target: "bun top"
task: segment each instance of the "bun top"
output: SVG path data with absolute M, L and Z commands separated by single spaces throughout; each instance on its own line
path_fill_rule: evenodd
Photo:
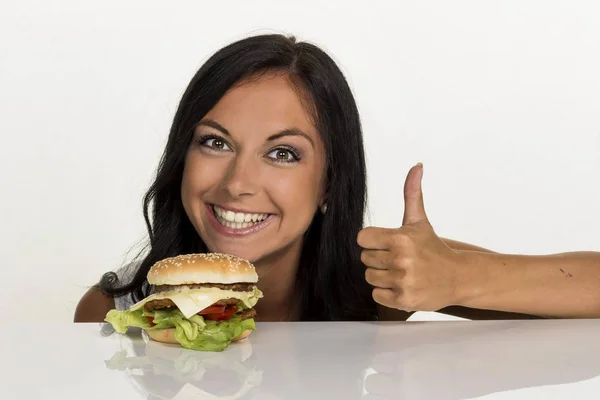
M 215 253 L 203 253 L 201 254 L 188 254 L 164 259 L 154 264 L 150 269 L 147 275 L 148 282 L 152 285 L 178 285 L 212 283 L 226 284 L 239 283 L 256 283 L 258 280 L 258 276 L 253 265 L 247 260 L 227 254 Z

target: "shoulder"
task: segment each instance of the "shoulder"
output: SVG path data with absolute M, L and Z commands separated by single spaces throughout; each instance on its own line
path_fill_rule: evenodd
M 104 294 L 99 288 L 98 285 L 93 285 L 83 296 L 77 304 L 74 317 L 74 322 L 103 322 L 105 317 L 109 310 L 115 308 L 115 303 L 113 298 Z
M 77 304 L 74 316 L 74 322 L 103 322 L 106 315 L 111 309 L 117 309 L 121 310 L 128 309 L 133 303 L 128 296 L 116 297 L 114 298 L 105 294 L 100 290 L 99 283 L 93 286 L 85 293 Z M 134 275 L 140 263 L 130 263 L 119 268 L 113 272 L 118 280 L 122 282 L 127 282 Z

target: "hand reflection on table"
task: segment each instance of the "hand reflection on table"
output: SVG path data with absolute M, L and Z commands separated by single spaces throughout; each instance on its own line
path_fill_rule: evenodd
M 233 344 L 223 352 L 204 352 L 185 349 L 177 345 L 163 344 L 149 339 L 141 340 L 141 332 L 128 333 L 129 339 L 124 347 L 129 347 L 116 352 L 111 359 L 105 361 L 107 369 L 125 371 L 136 388 L 146 396 L 148 400 L 161 399 L 181 400 L 196 399 L 241 399 L 261 383 L 262 372 L 254 366 L 251 359 L 253 351 L 251 343 L 245 340 Z
M 365 389 L 368 393 L 362 399 L 434 399 L 441 400 L 466 399 L 501 392 L 539 386 L 573 383 L 589 379 L 600 375 L 600 351 L 598 325 L 590 320 L 569 321 L 568 325 L 549 320 L 532 326 L 518 321 L 495 321 L 474 326 L 466 322 L 440 323 L 433 325 L 410 325 L 400 329 L 391 326 L 380 329 L 375 344 L 375 352 L 370 366 L 373 373 L 365 377 Z M 407 339 L 404 345 L 392 345 Z

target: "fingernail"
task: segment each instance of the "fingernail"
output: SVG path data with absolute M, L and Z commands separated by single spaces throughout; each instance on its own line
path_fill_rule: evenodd
M 417 166 L 421 168 L 422 170 L 423 168 L 423 163 L 419 162 L 418 164 L 417 162 Z

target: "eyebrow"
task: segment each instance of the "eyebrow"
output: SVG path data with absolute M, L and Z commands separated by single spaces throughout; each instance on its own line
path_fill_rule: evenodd
M 203 126 L 207 126 L 215 129 L 221 131 L 224 135 L 232 137 L 228 130 L 221 125 L 215 121 L 208 119 L 202 119 L 196 126 L 196 127 Z
M 289 128 L 281 131 L 268 137 L 266 141 L 273 141 L 283 137 L 290 136 L 298 136 L 303 137 L 308 140 L 314 149 L 315 145 L 313 139 L 307 134 L 301 130 L 296 128 Z M 207 126 L 215 129 L 219 131 L 225 135 L 231 137 L 230 132 L 216 121 L 208 119 L 202 119 L 196 126 Z

